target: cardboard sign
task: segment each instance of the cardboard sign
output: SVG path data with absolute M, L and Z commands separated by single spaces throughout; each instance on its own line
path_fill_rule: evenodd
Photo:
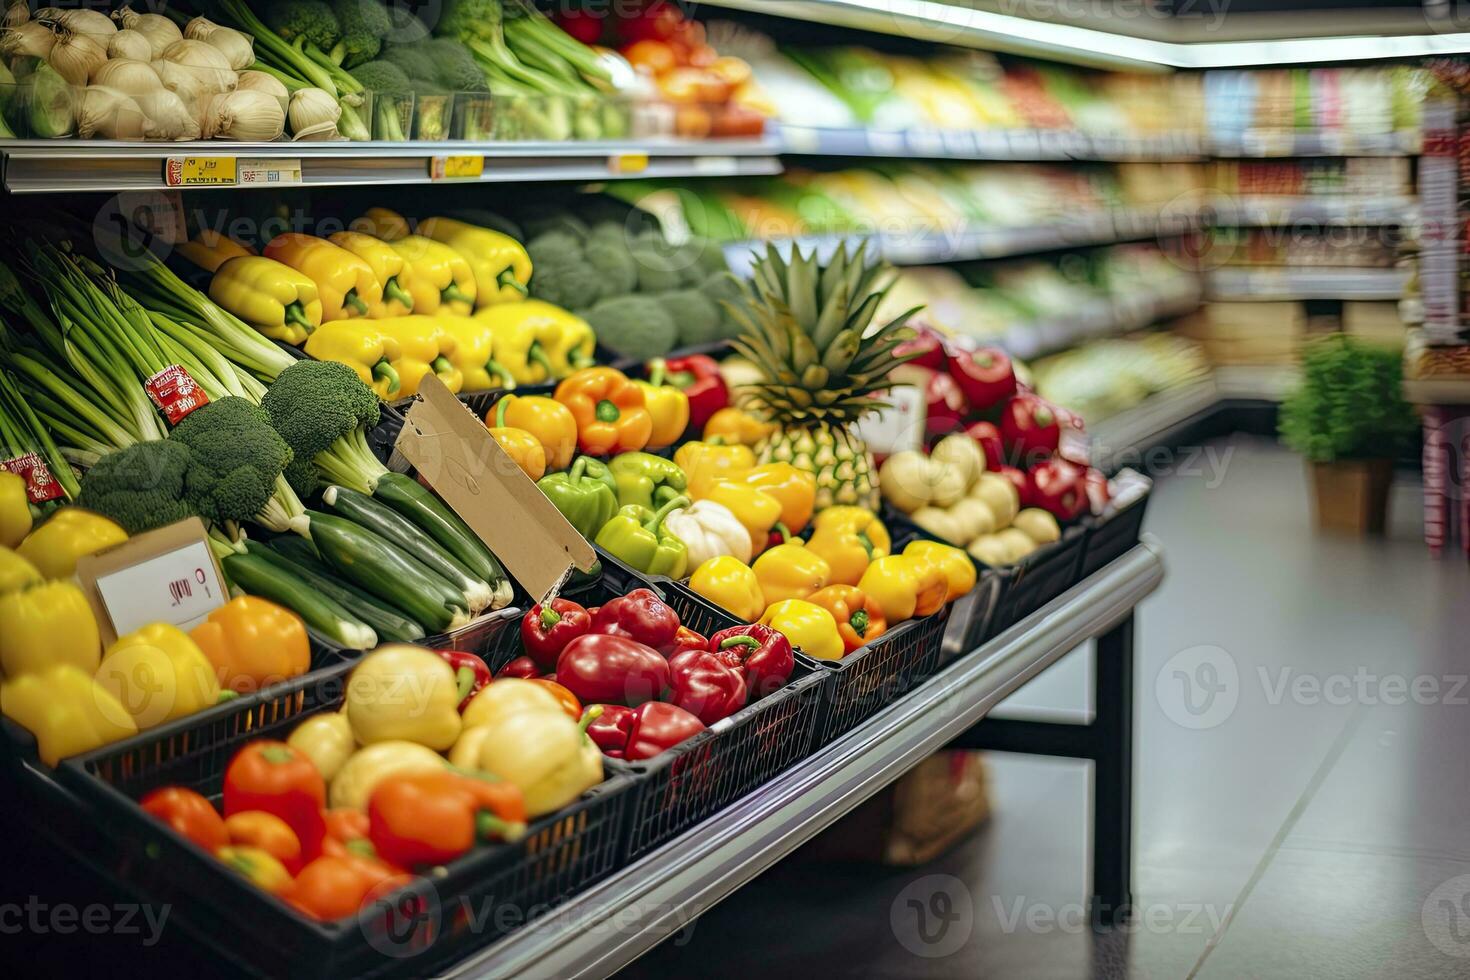
M 588 571 L 597 559 L 595 551 L 498 444 L 481 421 L 462 404 L 436 376 L 428 375 L 420 383 L 417 400 L 411 405 L 395 448 L 499 558 L 507 570 L 532 596 L 543 602 L 554 596 L 574 567 Z
M 190 518 L 134 537 L 112 549 L 78 559 L 76 571 L 81 587 L 93 608 L 105 647 L 118 637 L 151 623 L 166 622 L 186 631 L 203 622 L 209 613 L 229 601 L 221 572 L 208 542 L 205 526 L 198 518 Z

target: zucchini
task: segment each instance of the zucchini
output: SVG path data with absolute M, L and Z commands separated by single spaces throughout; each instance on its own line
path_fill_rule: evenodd
M 463 599 L 454 587 L 400 552 L 396 547 L 348 520 L 308 510 L 311 538 L 318 551 L 332 568 L 373 595 L 387 602 L 422 625 L 430 633 L 439 633 L 463 624 L 469 617 L 457 606 Z
M 439 575 L 461 590 L 470 613 L 477 614 L 488 606 L 494 597 L 487 582 L 477 580 L 465 566 L 445 553 L 439 545 L 416 525 L 389 507 L 367 495 L 339 486 L 329 486 L 323 491 L 322 500 L 332 512 L 369 530 L 390 543 L 397 545 L 431 571 Z
M 331 571 L 322 558 L 310 539 L 297 534 L 275 536 L 270 542 L 270 547 L 274 551 L 299 565 L 316 570 L 320 573 L 330 575 Z
M 495 557 L 481 540 L 455 512 L 414 479 L 403 474 L 389 472 L 381 477 L 373 496 L 412 522 L 434 539 L 475 576 L 489 585 L 496 596 L 491 608 L 499 609 L 511 600 L 511 588 L 508 578 Z
M 372 627 L 353 616 L 346 608 L 311 587 L 302 579 L 251 553 L 241 554 L 226 555 L 221 562 L 224 571 L 233 583 L 246 593 L 263 597 L 293 610 L 311 627 L 331 641 L 348 650 L 369 650 L 377 646 L 377 636 Z
M 415 642 L 427 635 L 422 626 L 360 590 L 337 579 L 329 570 L 315 562 L 311 565 L 298 562 L 268 545 L 251 540 L 246 546 L 249 554 L 256 555 L 286 572 L 295 576 L 373 628 L 380 640 L 392 642 Z M 289 539 L 304 540 L 292 534 Z

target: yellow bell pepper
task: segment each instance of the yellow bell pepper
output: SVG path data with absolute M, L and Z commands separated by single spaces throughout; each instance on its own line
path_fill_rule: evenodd
M 380 329 L 376 323 L 338 321 L 323 326 L 315 332 L 307 342 L 305 352 L 314 359 L 335 361 L 351 367 L 362 381 L 371 387 L 383 399 L 398 398 L 401 393 L 402 383 L 394 363 L 403 359 L 403 353 L 398 342 Z
M 929 615 L 941 609 L 947 600 L 949 591 L 949 580 L 942 567 L 927 553 L 921 551 L 913 553 L 906 552 L 900 557 L 914 565 L 918 582 L 915 599 L 915 616 L 921 617 Z
M 25 478 L 7 471 L 0 471 L 0 546 L 16 548 L 32 529 L 33 520 L 30 512 Z
M 400 387 L 396 397 L 411 397 L 415 395 L 422 380 L 427 374 L 434 373 L 454 393 L 462 389 L 463 375 L 450 358 L 458 348 L 454 337 L 444 328 L 436 317 L 411 315 L 375 320 L 371 325 L 397 344 L 400 357 L 390 362 L 398 377 Z
M 697 499 L 706 499 L 722 504 L 732 512 L 751 535 L 753 556 L 765 550 L 772 529 L 779 520 L 781 506 L 774 498 L 755 488 L 724 479 L 707 487 L 705 492 Z
M 671 445 L 682 436 L 689 423 L 690 407 L 688 398 L 683 391 L 675 387 L 655 384 L 641 380 L 634 383 L 644 392 L 645 405 L 653 421 L 652 433 L 645 448 L 649 450 L 661 449 Z
M 688 492 L 693 499 L 701 499 L 715 483 L 734 477 L 751 469 L 757 464 L 753 450 L 744 445 L 705 441 L 693 441 L 683 445 L 675 452 L 674 460 L 685 472 L 688 479 Z
M 725 609 L 742 622 L 753 622 L 767 606 L 757 575 L 750 567 L 731 556 L 718 556 L 707 560 L 696 568 L 690 578 L 689 586 L 692 591 Z
M 501 398 L 486 416 L 485 420 L 488 431 L 506 453 L 531 480 L 536 481 L 546 474 L 547 467 L 547 456 L 545 448 L 539 439 L 529 431 L 504 424 L 509 407 L 509 399 Z
M 409 290 L 414 302 L 414 311 L 421 314 L 449 313 L 459 316 L 472 314 L 477 290 L 473 274 L 464 257 L 444 243 L 419 235 L 407 235 L 389 241 L 390 246 L 412 267 L 413 273 Z
M 352 753 L 339 768 L 329 783 L 328 800 L 331 808 L 346 807 L 365 811 L 373 791 L 381 781 L 391 776 L 422 772 L 442 772 L 447 762 L 439 753 L 417 742 L 400 739 L 376 741 Z
M 454 341 L 455 349 L 448 357 L 462 378 L 461 392 L 477 392 L 500 388 L 514 389 L 516 383 L 508 370 L 495 359 L 494 335 L 488 324 L 476 318 L 441 313 L 434 318 Z
M 754 446 L 762 440 L 776 431 L 776 426 L 736 407 L 726 407 L 715 412 L 706 424 L 702 436 L 705 440 L 721 439 L 727 444 Z
M 53 768 L 61 760 L 137 734 L 138 729 L 130 714 L 112 694 L 93 679 L 90 673 L 70 664 L 57 664 L 44 672 L 8 677 L 0 687 L 0 712 L 36 737 L 40 759 Z
M 541 712 L 564 714 L 559 701 L 543 686 L 518 678 L 502 678 L 483 688 L 464 707 L 462 717 L 466 734 L 476 728 L 493 724 L 515 714 L 526 712 Z M 460 751 L 460 743 L 456 742 L 455 751 Z
M 407 219 L 398 212 L 382 207 L 371 207 L 350 224 L 351 230 L 366 233 L 390 243 L 396 242 L 410 235 L 411 231 Z
M 815 529 L 808 543 L 808 548 L 826 559 L 832 568 L 832 580 L 834 584 L 857 585 L 871 561 L 889 555 L 891 541 L 885 527 L 869 512 L 861 508 L 839 508 L 860 512 L 845 520 L 822 520 L 831 510 L 818 515 Z
M 458 681 L 454 670 L 447 662 L 425 648 L 401 644 L 391 644 L 380 647 L 362 660 L 349 677 L 346 700 L 347 716 L 357 740 L 364 744 L 393 740 L 407 740 L 441 751 L 451 747 L 460 734 Z
M 358 316 L 366 316 L 373 305 L 379 303 L 383 297 L 382 287 L 369 264 L 349 251 L 325 239 L 303 234 L 289 232 L 277 236 L 264 249 L 265 256 L 294 268 L 315 282 L 322 305 L 322 322 L 328 322 Z
M 40 584 L 44 581 L 36 567 L 12 549 L 0 544 L 0 597 Z
M 0 666 L 8 677 L 41 672 L 59 664 L 69 664 L 91 675 L 98 668 L 101 646 L 100 635 L 92 609 L 79 587 L 69 581 L 53 581 L 0 596 Z
M 431 311 L 416 310 L 412 287 L 416 272 L 401 253 L 384 241 L 369 235 L 353 231 L 340 231 L 329 236 L 328 240 L 352 253 L 367 263 L 381 287 L 381 300 L 370 308 L 369 316 L 376 318 L 399 316 L 414 312 L 426 313 Z
M 789 599 L 771 604 L 758 621 L 780 632 L 795 646 L 808 655 L 820 660 L 840 660 L 845 652 L 836 621 L 831 612 L 821 606 L 799 599 Z
M 846 505 L 837 505 L 825 509 L 815 515 L 812 526 L 818 530 L 833 527 L 852 530 L 865 536 L 875 549 L 885 555 L 891 553 L 891 537 L 886 527 L 872 511 L 865 507 Z
M 146 730 L 168 721 L 187 716 L 219 702 L 220 688 L 214 667 L 187 633 L 170 624 L 154 623 L 121 637 L 109 646 L 96 673 L 97 682 L 115 697 L 132 717 L 140 730 Z
M 803 599 L 831 583 L 831 570 L 826 561 L 797 541 L 777 545 L 756 559 L 752 567 L 766 602 L 776 603 L 789 599 Z
M 346 714 L 340 710 L 314 715 L 296 726 L 286 740 L 288 745 L 300 752 L 312 761 L 326 782 L 331 782 L 356 750 L 356 740 Z
M 200 230 L 193 239 L 180 245 L 176 249 L 177 254 L 208 272 L 214 273 L 227 261 L 233 258 L 258 255 L 256 250 L 212 229 L 205 228 Z
M 290 266 L 263 256 L 242 256 L 225 261 L 214 273 L 208 289 L 210 298 L 221 307 L 253 327 L 268 338 L 299 346 L 322 324 L 323 310 L 316 282 Z
M 942 543 L 925 539 L 916 539 L 908 544 L 903 551 L 904 555 L 926 558 L 938 567 L 944 575 L 948 584 L 946 601 L 952 601 L 964 595 L 973 589 L 978 578 L 975 565 L 966 552 L 961 549 Z
M 595 364 L 596 337 L 591 325 L 577 315 L 551 303 L 536 299 L 528 299 L 515 306 L 532 324 L 552 366 L 552 376 L 559 378 L 566 377 L 575 371 Z
M 888 623 L 892 626 L 913 617 L 920 585 L 920 563 L 900 555 L 890 555 L 872 561 L 857 585 L 860 590 L 879 604 Z
M 68 506 L 57 511 L 27 535 L 16 550 L 19 555 L 32 563 L 46 579 L 64 579 L 74 575 L 77 560 L 81 557 L 103 551 L 127 540 L 127 533 L 110 519 L 78 507 Z
M 575 418 L 566 406 L 550 397 L 506 395 L 494 404 L 495 426 L 523 430 L 535 437 L 543 448 L 547 471 L 563 470 L 571 465 L 577 446 L 577 426 Z M 489 414 L 485 421 L 490 424 Z
M 555 379 L 555 369 L 542 341 L 560 328 L 542 316 L 528 316 L 524 309 L 527 303 L 503 303 L 477 311 L 475 319 L 488 325 L 493 333 L 493 346 L 497 361 L 518 385 L 542 384 Z
M 782 506 L 781 522 L 790 534 L 795 535 L 803 531 L 812 519 L 816 495 L 816 483 L 815 476 L 788 463 L 775 462 L 757 466 L 733 478 L 748 485 L 754 486 L 778 500 Z
M 445 217 L 430 217 L 419 224 L 418 233 L 452 247 L 464 257 L 473 271 L 477 287 L 476 306 L 481 308 L 498 303 L 514 302 L 526 299 L 532 272 L 532 262 L 524 247 L 514 239 L 502 233 Z
M 527 815 L 536 816 L 554 811 L 573 801 L 583 792 L 601 782 L 603 777 L 602 754 L 579 724 L 560 711 L 521 711 L 500 717 L 482 726 L 490 730 L 480 740 L 475 769 L 516 785 L 522 791 Z

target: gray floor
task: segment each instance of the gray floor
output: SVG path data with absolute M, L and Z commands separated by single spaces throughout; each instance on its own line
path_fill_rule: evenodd
M 1470 572 L 1462 559 L 1431 560 L 1419 537 L 1419 490 L 1411 483 L 1395 486 L 1391 534 L 1373 541 L 1318 536 L 1311 527 L 1302 464 L 1267 442 L 1242 437 L 1213 446 L 1224 478 L 1181 474 L 1160 480 L 1147 526 L 1167 547 L 1168 579 L 1140 611 L 1137 707 L 1135 928 L 1097 937 L 1081 924 L 1087 771 L 1081 763 L 992 755 L 997 815 L 981 832 L 924 868 L 899 870 L 821 863 L 795 855 L 626 972 L 628 977 L 699 976 L 1142 978 L 1470 977 L 1470 698 L 1465 638 L 1470 635 Z M 1007 703 L 1012 714 L 1084 712 L 1089 651 L 1079 651 Z M 935 944 L 915 942 L 903 917 L 889 914 L 915 895 L 931 907 L 943 891 L 955 931 Z

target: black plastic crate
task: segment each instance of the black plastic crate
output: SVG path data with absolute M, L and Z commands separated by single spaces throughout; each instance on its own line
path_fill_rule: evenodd
M 63 785 L 77 795 L 108 831 L 106 853 L 93 855 L 107 874 L 139 887 L 151 900 L 171 903 L 192 933 L 209 937 L 214 946 L 248 971 L 269 976 L 297 975 L 307 963 L 315 976 L 423 975 L 521 926 L 616 869 L 622 856 L 625 810 L 632 779 L 615 772 L 568 807 L 535 821 L 517 843 L 481 846 L 355 918 L 331 923 L 317 923 L 231 873 L 197 846 L 143 812 L 133 801 L 160 785 L 181 784 L 218 800 L 226 765 L 243 743 L 258 738 L 285 738 L 296 724 L 313 714 L 340 709 L 351 664 L 304 677 L 275 691 L 233 701 L 221 717 L 186 719 L 65 762 L 59 771 Z M 494 649 L 516 619 L 506 615 L 481 642 Z
M 1113 500 L 1101 516 L 1087 518 L 1086 523 L 1089 529 L 1079 579 L 1088 577 L 1124 554 L 1139 543 L 1148 502 L 1151 495 L 1152 479 L 1131 469 L 1125 469 L 1113 479 Z

